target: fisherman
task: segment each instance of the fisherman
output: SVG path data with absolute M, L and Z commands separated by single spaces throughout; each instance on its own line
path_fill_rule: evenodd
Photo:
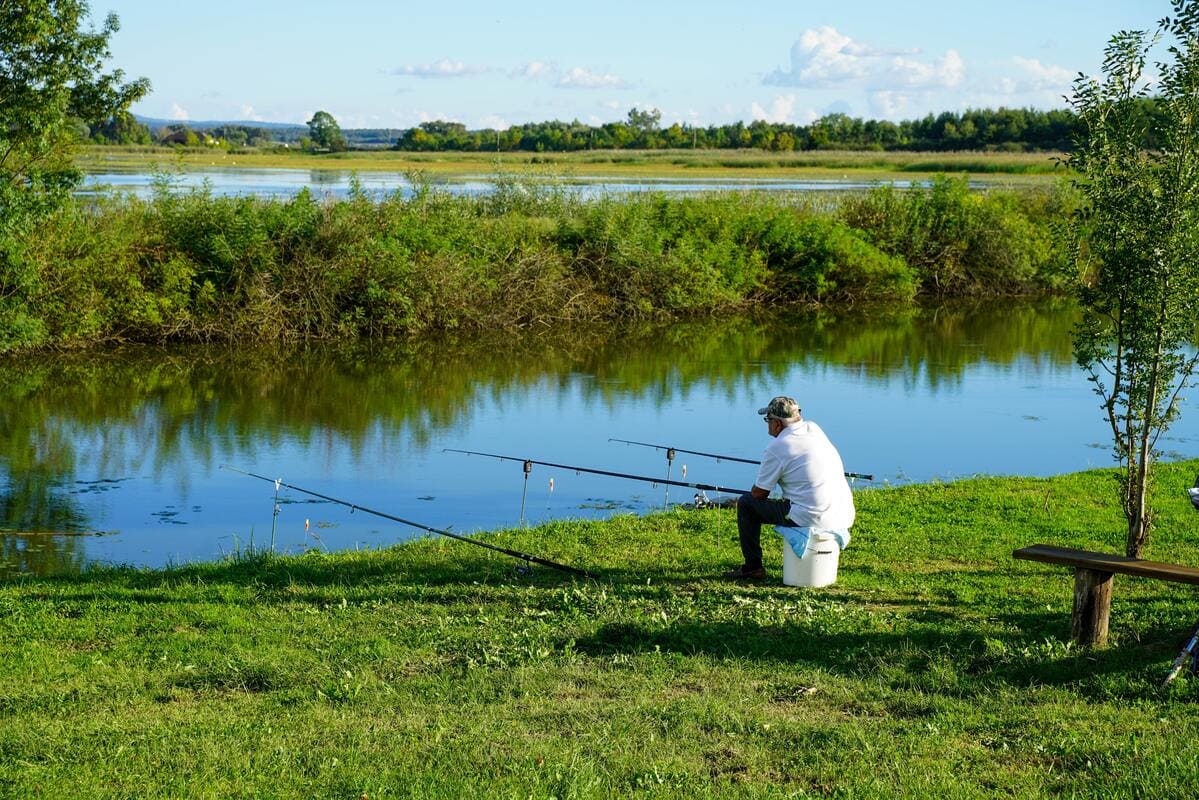
M 756 413 L 763 416 L 773 441 L 767 446 L 752 491 L 738 498 L 738 529 L 744 564 L 723 574 L 726 579 L 761 580 L 767 576 L 763 566 L 760 534 L 763 523 L 777 526 L 807 528 L 812 532 L 847 534 L 856 517 L 853 500 L 839 453 L 824 433 L 814 422 L 803 420 L 796 399 L 778 395 Z M 769 495 L 776 485 L 781 489 L 783 499 L 770 499 Z

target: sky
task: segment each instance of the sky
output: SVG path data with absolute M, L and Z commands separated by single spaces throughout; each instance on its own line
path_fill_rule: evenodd
M 859 2 L 667 2 L 611 0 L 601 3 L 423 2 L 362 0 L 312 3 L 301 0 L 210 0 L 178 4 L 161 0 L 91 0 L 94 18 L 116 12 L 122 29 L 111 38 L 112 66 L 151 81 L 153 91 L 132 110 L 148 117 L 184 120 L 236 120 L 305 123 L 317 109 L 331 112 L 343 128 L 408 128 L 430 120 L 453 120 L 474 129 L 556 119 L 598 124 L 623 119 L 632 107 L 660 109 L 664 126 L 675 122 L 706 125 L 758 119 L 803 124 L 830 112 L 891 121 L 978 107 L 1061 108 L 1076 73 L 1098 74 L 1104 45 L 1116 30 L 1150 28 L 1170 10 L 1167 0 L 1054 0 Z

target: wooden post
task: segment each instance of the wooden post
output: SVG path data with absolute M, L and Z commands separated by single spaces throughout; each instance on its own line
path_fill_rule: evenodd
M 1077 644 L 1103 647 L 1107 641 L 1113 572 L 1076 568 L 1072 622 L 1072 635 Z

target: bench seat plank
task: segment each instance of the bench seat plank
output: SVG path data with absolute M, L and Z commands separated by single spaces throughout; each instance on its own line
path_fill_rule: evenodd
M 1014 550 L 1013 558 L 1068 566 L 1101 572 L 1118 573 L 1182 583 L 1199 585 L 1199 569 L 1185 566 L 1145 560 L 1116 555 L 1040 544 Z

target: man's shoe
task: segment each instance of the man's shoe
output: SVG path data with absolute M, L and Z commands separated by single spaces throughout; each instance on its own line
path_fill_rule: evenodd
M 723 573 L 722 577 L 726 579 L 735 580 L 744 580 L 757 581 L 764 580 L 767 576 L 764 567 L 750 567 L 743 565 L 735 569 Z

